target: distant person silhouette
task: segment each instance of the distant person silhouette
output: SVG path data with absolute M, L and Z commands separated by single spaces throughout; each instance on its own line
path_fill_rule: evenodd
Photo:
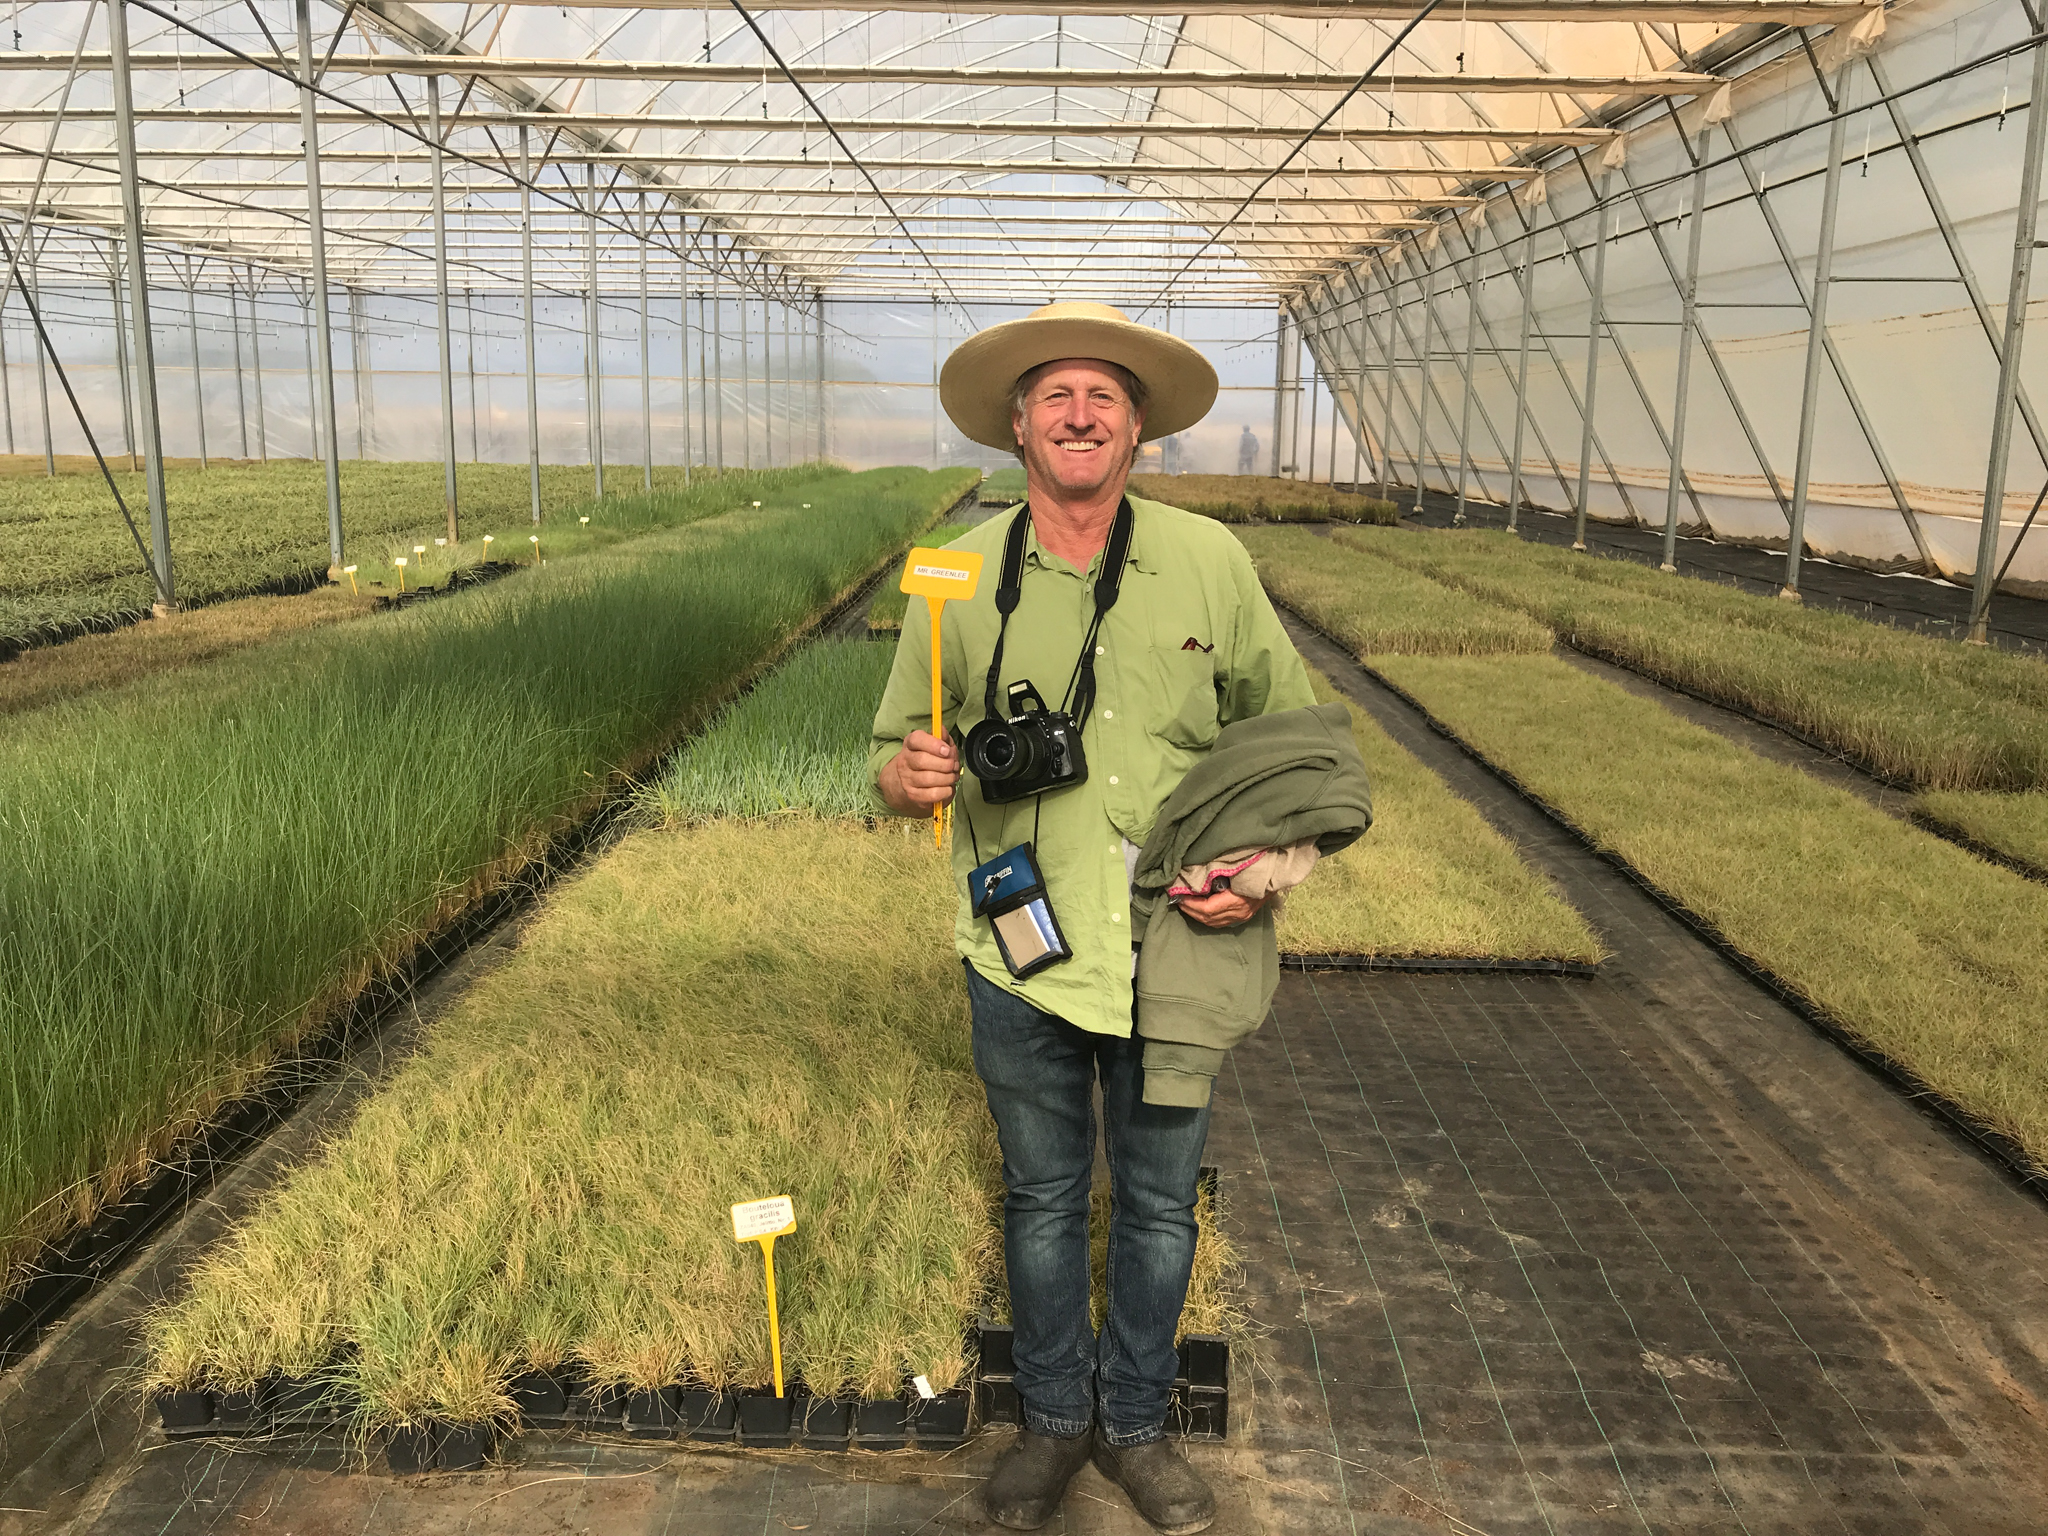
M 1248 475 L 1252 473 L 1259 447 L 1259 441 L 1248 426 L 1243 427 L 1238 447 L 1239 475 Z

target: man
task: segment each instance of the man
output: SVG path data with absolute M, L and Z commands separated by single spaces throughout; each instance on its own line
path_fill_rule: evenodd
M 1209 1108 L 1144 1103 L 1143 1041 L 1134 1036 L 1130 871 L 1164 801 L 1231 721 L 1314 704 L 1305 671 L 1234 535 L 1210 520 L 1124 494 L 1139 443 L 1192 427 L 1215 401 L 1216 374 L 1194 347 L 1098 304 L 1066 302 L 974 335 L 952 353 L 941 376 L 941 399 L 954 424 L 972 440 L 1017 452 L 1027 471 L 1028 511 L 994 517 L 953 544 L 986 557 L 977 598 L 945 607 L 941 673 L 945 720 L 963 738 L 987 715 L 987 699 L 1025 679 L 1037 685 L 1049 710 L 1064 683 L 1080 710 L 1086 777 L 1026 798 L 990 803 L 977 776 L 963 779 L 956 742 L 930 734 L 929 623 L 914 598 L 875 727 L 869 765 L 882 798 L 898 815 L 927 816 L 956 796 L 953 863 L 964 894 L 955 925 L 973 1010 L 973 1053 L 1003 1147 L 1005 1246 L 1024 1427 L 983 1490 L 991 1519 L 1014 1529 L 1036 1529 L 1056 1512 L 1070 1479 L 1089 1458 L 1162 1530 L 1198 1532 L 1214 1517 L 1211 1491 L 1163 1434 L 1177 1362 L 1174 1338 L 1194 1255 L 1196 1186 Z M 965 892 L 970 870 L 1029 842 L 1072 956 L 1018 978 Z M 1099 1340 L 1090 1329 L 1088 1222 L 1098 1080 L 1112 1187 L 1108 1314 Z M 1186 919 L 1219 930 L 1246 923 L 1262 906 L 1227 890 L 1179 904 Z M 1022 550 L 1017 602 L 1006 618 L 995 598 L 1013 525 Z M 1113 532 L 1128 542 L 1121 570 L 1101 569 Z M 1000 636 L 1000 675 L 988 679 Z
M 1259 446 L 1259 442 L 1247 423 L 1242 429 L 1238 447 L 1239 475 L 1250 475 L 1253 471 Z

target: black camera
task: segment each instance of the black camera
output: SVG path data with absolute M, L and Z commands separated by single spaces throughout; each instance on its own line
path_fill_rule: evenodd
M 1012 684 L 1008 690 L 1009 719 L 984 718 L 967 736 L 964 748 L 966 764 L 980 782 L 983 800 L 991 804 L 1005 803 L 1085 782 L 1087 771 L 1080 731 L 1071 713 L 1047 710 L 1034 685 L 1027 680 Z

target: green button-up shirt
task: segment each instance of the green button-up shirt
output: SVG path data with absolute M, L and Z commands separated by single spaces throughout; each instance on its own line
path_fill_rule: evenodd
M 1133 496 L 1134 531 L 1119 599 L 1104 621 L 1095 658 L 1097 693 L 1082 735 L 1088 771 L 1085 783 L 1003 805 L 987 804 L 972 773 L 963 773 L 955 805 L 952 857 L 959 902 L 955 930 L 958 950 L 987 979 L 1080 1028 L 1127 1037 L 1132 1029 L 1132 939 L 1125 841 L 1142 846 L 1163 803 L 1228 722 L 1315 703 L 1303 663 L 1268 602 L 1244 548 L 1227 528 L 1211 520 Z M 1101 554 L 1085 574 L 1039 545 L 1034 528 L 1027 538 L 1020 601 L 1009 624 L 996 703 L 1004 708 L 1009 684 L 1030 679 L 1050 708 L 1059 708 L 1093 615 L 1093 585 Z M 973 917 L 965 878 L 977 863 L 1034 839 L 1053 907 L 1074 956 L 1020 982 L 1009 975 L 987 920 Z M 985 678 L 999 628 L 995 597 L 1010 512 L 986 520 L 948 547 L 982 552 L 986 560 L 974 600 L 944 605 L 941 670 L 946 724 L 965 736 L 984 716 Z M 913 729 L 931 729 L 930 618 L 923 598 L 912 598 L 872 735 L 868 772 L 875 780 Z

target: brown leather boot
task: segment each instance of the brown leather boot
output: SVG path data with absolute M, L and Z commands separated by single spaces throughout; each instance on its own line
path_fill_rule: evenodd
M 1044 1525 L 1058 1509 L 1069 1483 L 1088 1459 L 1095 1438 L 1091 1430 L 1069 1440 L 1039 1435 L 1026 1426 L 998 1461 L 982 1492 L 988 1517 L 997 1524 L 1014 1530 L 1035 1530 Z
M 1168 1536 L 1188 1536 L 1206 1529 L 1215 1518 L 1215 1499 L 1206 1483 L 1171 1442 L 1164 1438 L 1135 1446 L 1117 1447 L 1098 1434 L 1093 1453 L 1094 1464 L 1103 1475 L 1123 1488 L 1140 1515 Z

